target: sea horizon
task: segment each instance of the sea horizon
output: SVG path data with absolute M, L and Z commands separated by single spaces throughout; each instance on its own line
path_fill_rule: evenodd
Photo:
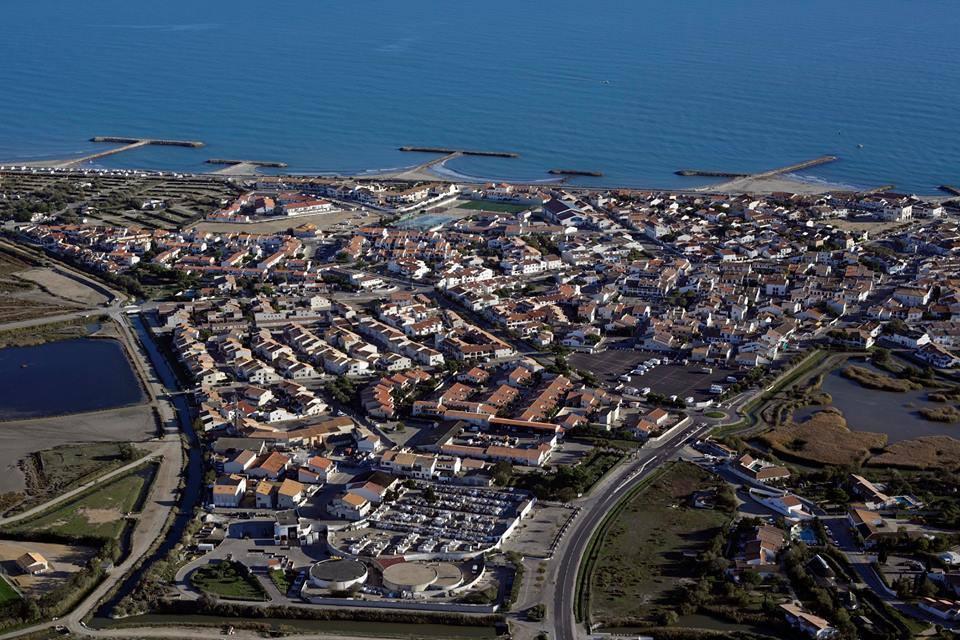
M 385 1 L 282 4 L 269 14 L 251 0 L 139 5 L 113 0 L 78 6 L 43 1 L 11 5 L 0 48 L 5 58 L 0 79 L 9 90 L 0 105 L 0 163 L 21 163 L 93 153 L 107 148 L 88 139 L 97 135 L 200 139 L 205 148 L 147 147 L 99 160 L 96 167 L 208 173 L 207 158 L 230 157 L 286 162 L 285 174 L 357 174 L 414 165 L 420 160 L 397 150 L 405 144 L 488 149 L 520 153 L 516 159 L 457 157 L 444 170 L 485 181 L 548 182 L 550 168 L 603 172 L 603 178 L 572 178 L 568 184 L 678 190 L 698 188 L 714 181 L 674 175 L 680 169 L 753 173 L 831 153 L 840 160 L 801 172 L 802 179 L 867 189 L 894 183 L 897 192 L 938 195 L 938 185 L 960 183 L 960 149 L 953 130 L 960 93 L 960 45 L 953 36 L 960 21 L 960 5 L 943 0 L 907 4 L 894 0 L 796 3 L 754 0 L 720 4 L 706 0 L 674 4 L 601 0 L 587 12 L 573 0 L 561 0 L 545 15 L 537 4 L 490 0 L 483 9 L 417 0 L 400 7 Z

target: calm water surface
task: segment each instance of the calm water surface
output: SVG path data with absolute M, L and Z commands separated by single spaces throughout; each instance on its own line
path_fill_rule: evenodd
M 832 405 L 843 413 L 850 429 L 888 434 L 888 444 L 913 438 L 937 435 L 946 435 L 960 439 L 960 424 L 948 424 L 925 420 L 917 413 L 921 408 L 944 406 L 927 400 L 928 390 L 920 390 L 901 393 L 867 389 L 858 383 L 842 376 L 838 368 L 825 376 L 821 388 L 832 396 Z M 793 416 L 799 422 L 824 407 L 808 407 L 796 411 Z M 869 368 L 880 373 L 887 373 L 861 361 L 850 361 L 854 365 Z
M 60 157 L 105 148 L 85 141 L 94 134 L 204 139 L 209 146 L 201 150 L 152 147 L 102 160 L 102 165 L 207 171 L 204 159 L 216 156 L 287 161 L 291 171 L 355 171 L 405 166 L 425 159 L 396 151 L 398 145 L 437 145 L 518 151 L 521 159 L 461 158 L 451 168 L 470 175 L 532 180 L 547 178 L 547 168 L 568 167 L 605 172 L 602 184 L 671 187 L 699 184 L 672 174 L 679 167 L 757 171 L 830 152 L 842 161 L 809 171 L 809 178 L 858 185 L 894 183 L 906 190 L 931 194 L 940 183 L 960 183 L 960 145 L 955 135 L 960 109 L 960 3 L 955 0 L 683 0 L 593 0 L 442 2 L 435 0 L 338 0 L 255 2 L 251 0 L 166 0 L 162 2 L 32 0 L 4 3 L 0 32 L 0 161 Z
M 98 339 L 73 339 L 34 346 L 0 349 L 0 420 L 18 419 L 99 410 L 136 403 L 144 398 L 143 392 L 120 344 L 114 340 Z

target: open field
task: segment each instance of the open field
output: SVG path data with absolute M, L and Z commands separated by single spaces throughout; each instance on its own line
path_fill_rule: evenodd
M 32 259 L 15 252 L 0 248 L 0 324 L 46 317 L 80 309 L 84 304 L 70 296 L 83 296 L 84 292 L 96 293 L 77 283 L 66 283 L 59 279 L 69 280 L 47 268 L 38 266 Z M 48 288 L 47 284 L 54 284 L 54 289 Z M 71 295 L 62 296 L 65 292 Z
M 709 473 L 691 464 L 675 463 L 651 483 L 630 497 L 603 526 L 594 545 L 598 554 L 587 577 L 590 619 L 605 626 L 655 621 L 660 613 L 672 607 L 663 599 L 685 579 L 696 578 L 695 571 L 687 565 L 686 552 L 698 552 L 729 519 L 720 511 L 697 509 L 687 505 L 687 497 L 695 491 L 713 486 L 716 482 Z
M 52 295 L 85 306 L 96 306 L 105 304 L 109 301 L 104 295 L 74 279 L 48 268 L 32 268 L 17 274 L 19 278 L 33 282 Z
M 883 448 L 887 438 L 884 434 L 861 431 L 850 431 L 842 415 L 837 412 L 828 410 L 818 412 L 803 422 L 788 422 L 762 434 L 759 439 L 772 449 L 776 454 L 784 459 L 819 465 L 853 465 L 863 462 L 870 454 L 871 450 Z
M 533 511 L 531 515 L 523 520 L 515 533 L 506 540 L 503 546 L 504 551 L 514 551 L 524 556 L 537 557 L 546 557 L 552 542 L 562 526 L 574 515 L 574 511 L 568 508 L 556 506 L 545 506 L 541 502 Z
M 36 596 L 57 587 L 72 574 L 78 572 L 84 568 L 96 550 L 90 547 L 66 545 L 49 543 L 0 540 L 0 563 L 11 581 L 26 594 Z M 24 574 L 16 567 L 15 560 L 29 551 L 38 552 L 46 558 L 50 566 L 50 571 L 35 576 Z
M 195 570 L 190 577 L 191 584 L 200 591 L 226 599 L 249 600 L 267 600 L 266 593 L 255 577 L 250 574 L 244 566 L 238 563 L 224 561 L 214 564 L 206 565 Z
M 124 528 L 124 517 L 135 509 L 151 483 L 156 470 L 156 464 L 149 464 L 121 476 L 65 502 L 38 516 L 19 521 L 9 527 L 9 531 L 17 533 L 49 533 L 72 537 L 95 537 L 104 539 L 117 538 Z
M 92 443 L 64 445 L 34 453 L 23 460 L 20 467 L 26 476 L 29 491 L 24 500 L 16 508 L 17 513 L 47 501 L 78 486 L 91 481 L 145 454 L 128 443 Z
M 461 209 L 482 211 L 504 213 L 516 213 L 533 208 L 533 205 L 520 205 L 500 202 L 480 201 L 471 201 L 467 202 L 457 202 L 456 208 Z
M 249 224 L 239 223 L 225 223 L 200 221 L 193 226 L 199 231 L 214 233 L 273 233 L 280 232 L 306 224 L 315 225 L 320 231 L 329 232 L 335 232 L 339 230 L 346 230 L 370 224 L 375 224 L 380 218 L 380 214 L 370 211 L 348 210 L 322 213 L 292 217 L 285 217 L 281 216 Z
M 25 479 L 18 463 L 33 452 L 71 443 L 116 442 L 144 441 L 154 437 L 157 425 L 150 405 L 143 404 L 102 411 L 0 423 L 0 493 L 23 490 L 26 486 Z

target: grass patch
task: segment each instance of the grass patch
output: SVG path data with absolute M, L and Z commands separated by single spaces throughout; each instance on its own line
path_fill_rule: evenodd
M 803 464 L 824 465 L 855 465 L 863 462 L 869 455 L 871 450 L 882 448 L 885 444 L 888 437 L 884 434 L 861 431 L 851 431 L 842 415 L 832 410 L 824 410 L 816 413 L 808 419 L 799 423 L 791 422 L 774 428 L 760 435 L 759 439 L 772 449 L 780 458 L 795 461 Z
M 266 593 L 255 577 L 251 575 L 246 567 L 239 562 L 225 561 L 200 567 L 191 574 L 190 581 L 193 586 L 202 592 L 225 599 L 262 601 L 267 599 Z
M 18 512 L 51 499 L 77 486 L 87 483 L 139 458 L 146 454 L 129 443 L 92 443 L 67 445 L 34 453 L 22 462 L 31 494 L 15 508 Z
M 921 389 L 922 385 L 906 379 L 899 378 L 895 378 L 875 372 L 867 368 L 854 365 L 849 365 L 841 370 L 841 375 L 858 383 L 862 386 L 866 388 L 884 391 L 899 392 Z
M 280 592 L 281 594 L 286 595 L 292 586 L 295 579 L 296 573 L 294 570 L 288 570 L 276 569 L 270 571 L 269 574 L 270 579 Z
M 891 445 L 881 454 L 871 457 L 867 463 L 869 466 L 890 467 L 918 470 L 950 470 L 960 467 L 960 441 L 948 436 L 929 436 L 897 442 Z
M 10 585 L 2 575 L 0 575 L 0 608 L 19 600 L 20 597 L 16 590 Z
M 519 205 L 500 202 L 480 201 L 475 200 L 465 203 L 457 203 L 456 208 L 471 210 L 478 210 L 491 212 L 516 213 L 533 208 L 529 205 Z
M 719 419 L 724 418 L 726 414 L 720 411 L 712 411 L 705 413 L 706 417 L 714 419 Z
M 629 497 L 602 526 L 593 544 L 596 557 L 584 578 L 587 586 L 590 621 L 610 626 L 641 621 L 654 622 L 661 613 L 673 608 L 664 598 L 685 579 L 696 577 L 696 571 L 684 556 L 685 552 L 700 552 L 729 518 L 723 511 L 698 509 L 688 506 L 687 499 L 692 492 L 717 484 L 711 474 L 691 464 L 678 463 L 671 466 L 653 481 Z
M 117 539 L 124 529 L 124 515 L 137 509 L 151 482 L 156 471 L 157 463 L 149 463 L 69 500 L 40 515 L 16 523 L 7 530 L 18 535 L 42 533 L 52 534 L 69 538 L 82 538 Z
M 57 341 L 87 336 L 90 332 L 88 326 L 91 322 L 95 322 L 99 320 L 88 318 L 75 319 L 49 323 L 41 325 L 0 331 L 0 348 L 31 346 Z

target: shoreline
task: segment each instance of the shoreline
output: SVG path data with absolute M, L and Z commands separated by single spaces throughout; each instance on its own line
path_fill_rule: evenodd
M 827 180 L 814 175 L 790 173 L 764 176 L 762 172 L 737 178 L 704 183 L 697 181 L 689 186 L 643 186 L 609 183 L 579 184 L 566 177 L 551 176 L 540 179 L 519 179 L 470 175 L 445 166 L 454 157 L 444 157 L 417 164 L 387 168 L 346 171 L 304 171 L 262 172 L 259 167 L 246 164 L 235 165 L 217 170 L 201 171 L 154 169 L 132 166 L 110 168 L 91 162 L 60 168 L 52 166 L 57 160 L 0 162 L 1 171 L 14 173 L 33 172 L 73 173 L 137 171 L 154 174 L 171 174 L 227 180 L 250 179 L 265 177 L 284 177 L 372 181 L 379 180 L 414 183 L 431 181 L 463 183 L 472 185 L 500 182 L 521 186 L 544 187 L 562 187 L 591 191 L 625 191 L 700 194 L 751 194 L 762 195 L 780 192 L 811 195 L 833 193 L 857 193 L 870 191 L 877 186 L 860 186 Z M 904 195 L 913 194 L 931 201 L 944 202 L 958 198 L 938 192 L 933 186 L 931 193 L 893 189 L 887 193 Z

